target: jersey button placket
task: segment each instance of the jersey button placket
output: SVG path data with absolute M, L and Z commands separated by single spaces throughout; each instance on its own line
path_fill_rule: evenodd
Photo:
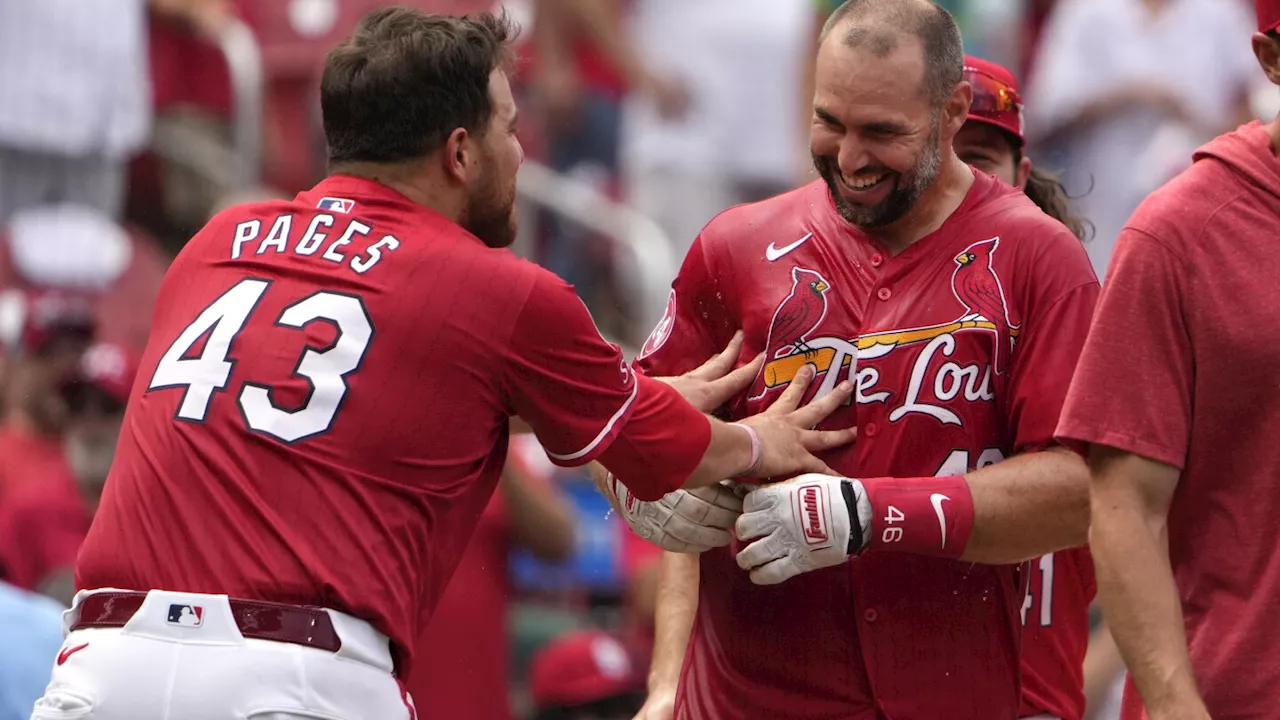
M 865 437 L 872 438 L 878 434 L 878 426 L 873 422 L 868 422 L 863 426 L 861 434 Z
M 884 262 L 884 257 L 878 253 L 874 254 L 870 257 L 870 264 L 875 268 L 880 268 Z
M 881 287 L 876 294 L 877 298 L 882 301 L 888 301 L 892 296 L 892 291 L 887 287 Z
M 863 611 L 863 619 L 868 623 L 875 623 L 878 619 L 878 611 L 874 608 L 869 608 Z

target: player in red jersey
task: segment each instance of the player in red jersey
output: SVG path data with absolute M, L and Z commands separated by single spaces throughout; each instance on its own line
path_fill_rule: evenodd
M 1144 201 L 1119 236 L 1104 292 L 1057 432 L 1062 437 L 1088 442 L 1093 495 L 1091 541 L 1104 613 L 1133 680 L 1126 689 L 1121 717 L 1131 720 L 1275 717 L 1280 674 L 1276 595 L 1280 590 L 1280 496 L 1274 487 L 1280 474 L 1280 449 L 1275 430 L 1280 418 L 1276 370 L 1280 365 L 1280 317 L 1274 305 L 1280 260 L 1274 249 L 1280 226 L 1280 118 L 1266 124 L 1252 123 L 1219 137 L 1196 152 L 1192 166 Z M 1280 86 L 1280 0 L 1257 0 L 1259 29 L 1252 47 L 1269 80 Z
M 1074 548 L 1047 554 L 1030 562 L 1028 591 L 1022 607 L 1023 634 L 1022 639 L 1022 717 L 1056 718 L 1060 720 L 1080 720 L 1085 713 L 1084 661 L 1089 639 L 1088 610 L 1096 591 L 1092 562 L 1087 548 Z M 1064 191 L 1056 177 L 1036 167 L 1023 153 L 1024 144 L 1022 99 L 1015 77 L 1006 68 L 983 59 L 965 56 L 965 78 L 974 89 L 968 119 L 953 142 L 959 159 L 1024 191 L 1033 202 L 1083 240 L 1085 222 L 1070 212 Z
M 709 384 L 717 363 L 672 385 L 635 375 L 617 348 L 602 339 L 572 288 L 505 249 L 514 237 L 514 182 L 523 153 L 515 136 L 516 110 L 504 68 L 511 25 L 488 14 L 463 20 L 390 7 L 370 13 L 328 60 L 320 92 L 333 175 L 294 200 L 243 205 L 221 213 L 190 241 L 168 272 L 98 514 L 77 562 L 77 599 L 67 619 L 70 635 L 36 715 L 84 714 L 103 719 L 333 716 L 387 719 L 413 714 L 393 674 L 408 671 L 414 638 L 440 596 L 497 481 L 506 452 L 509 417 L 526 420 L 554 461 L 567 466 L 600 459 L 645 498 L 739 474 L 764 476 L 826 466 L 808 452 L 851 440 L 853 431 L 808 431 L 844 398 L 733 425 L 709 419 L 677 394 L 679 385 L 713 407 L 745 372 Z
M 823 456 L 845 478 L 813 475 L 750 490 L 728 548 L 666 557 L 658 620 L 652 704 L 671 703 L 673 668 L 684 649 L 672 627 L 692 625 L 674 700 L 674 717 L 706 720 L 777 718 L 825 719 L 1014 718 L 1020 713 L 1019 668 L 1026 560 L 1083 543 L 1086 533 L 1087 473 L 1080 457 L 1054 443 L 1052 434 L 1099 289 L 1083 248 L 1070 231 L 1041 212 L 1024 194 L 966 166 L 951 148 L 971 106 L 958 30 L 945 9 L 918 0 L 872 0 L 845 4 L 832 15 L 818 53 L 811 148 L 823 182 L 725 212 L 701 232 L 675 281 L 666 316 L 647 344 L 640 364 L 648 372 L 665 374 L 694 366 L 699 356 L 741 326 L 746 332 L 745 360 L 763 349 L 767 360 L 749 391 L 728 406 L 732 417 L 745 417 L 766 408 L 806 368 L 817 369 L 815 398 L 844 378 L 856 381 L 856 402 L 837 411 L 825 424 L 857 426 L 858 444 Z M 680 522 L 650 523 L 650 538 L 662 542 L 667 526 L 695 525 L 707 499 L 680 492 L 663 500 Z

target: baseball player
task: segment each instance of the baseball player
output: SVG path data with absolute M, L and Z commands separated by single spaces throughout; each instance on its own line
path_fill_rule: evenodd
M 1104 613 L 1130 673 L 1121 715 L 1128 720 L 1274 717 L 1280 677 L 1276 592 L 1280 587 L 1280 498 L 1274 487 L 1280 472 L 1280 448 L 1274 429 L 1280 421 L 1276 368 L 1280 365 L 1280 318 L 1274 303 L 1280 266 L 1274 247 L 1280 230 L 1280 127 L 1280 118 L 1265 124 L 1254 121 L 1198 149 L 1191 167 L 1145 200 L 1120 234 L 1098 311 L 1058 429 L 1059 436 L 1088 442 L 1092 489 L 1091 543 Z M 1280 86 L 1280 0 L 1256 0 L 1259 32 L 1252 37 L 1254 53 L 1270 81 Z
M 295 199 L 237 206 L 219 214 L 186 245 L 165 280 L 100 508 L 77 561 L 77 598 L 66 619 L 69 634 L 36 717 L 88 715 L 99 719 L 272 717 L 406 718 L 414 712 L 397 679 L 411 667 L 413 647 L 496 484 L 513 414 L 528 422 L 554 462 L 575 466 L 598 458 L 644 499 L 738 475 L 765 476 L 827 468 L 810 453 L 850 441 L 853 430 L 811 431 L 851 390 L 795 411 L 802 391 L 791 392 L 781 411 L 733 424 L 710 420 L 677 394 L 679 390 L 714 408 L 747 372 L 720 377 L 721 358 L 670 384 L 635 375 L 616 347 L 602 340 L 573 289 L 504 249 L 514 238 L 515 177 L 522 155 L 506 68 L 510 23 L 487 14 L 460 19 L 389 7 L 371 12 L 328 58 L 320 90 L 332 175 Z
M 843 477 L 812 474 L 750 490 L 735 524 L 719 522 L 735 513 L 728 489 L 675 493 L 655 503 L 620 503 L 643 534 L 668 547 L 725 544 L 696 556 L 667 556 L 683 569 L 664 568 L 664 582 L 682 577 L 697 584 L 696 603 L 682 587 L 661 589 L 653 686 L 655 705 L 672 702 L 675 718 L 728 719 L 1014 718 L 1021 708 L 1019 669 L 1026 560 L 1085 542 L 1086 471 L 1080 456 L 1055 444 L 1052 435 L 1099 288 L 1079 240 L 1016 190 L 963 164 L 951 146 L 972 104 L 958 29 L 945 9 L 918 0 L 854 0 L 831 15 L 817 57 L 811 151 L 822 180 L 767 201 L 731 209 L 710 223 L 696 240 L 675 282 L 665 317 L 646 345 L 639 364 L 659 375 L 685 368 L 741 326 L 747 334 L 743 361 L 763 350 L 766 359 L 749 390 L 729 404 L 733 418 L 760 412 L 806 370 L 817 370 L 815 399 L 845 377 L 856 381 L 855 401 L 825 422 L 857 426 L 858 444 L 823 456 Z M 679 626 L 692 627 L 676 689 L 661 676 L 680 663 Z

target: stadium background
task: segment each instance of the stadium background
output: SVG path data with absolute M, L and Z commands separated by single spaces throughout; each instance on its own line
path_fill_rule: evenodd
M 60 641 L 55 610 L 70 599 L 66 569 L 87 526 L 106 466 L 133 360 L 145 342 L 150 308 L 168 260 L 211 214 L 234 202 L 295 194 L 324 175 L 324 154 L 316 87 L 325 52 L 377 3 L 371 0 L 5 0 L 0 7 L 0 389 L 4 404 L 0 454 L 0 720 L 25 718 Z M 809 181 L 803 81 L 819 23 L 835 3 L 816 0 L 514 0 L 503 5 L 523 26 L 518 81 L 527 158 L 520 182 L 521 235 L 514 249 L 576 284 L 605 334 L 635 352 L 665 305 L 668 284 L 696 230 L 719 210 Z M 968 52 L 1013 67 L 1024 84 L 1031 158 L 1064 174 L 1069 188 L 1096 228 L 1089 249 L 1101 274 L 1118 218 L 1185 163 L 1193 146 L 1249 117 L 1275 117 L 1280 102 L 1247 56 L 1249 18 L 1246 0 L 1153 0 L 1150 23 L 1134 9 L 1146 0 L 947 0 L 961 25 Z M 532 716 L 533 705 L 573 693 L 622 694 L 642 687 L 653 612 L 657 553 L 632 536 L 582 475 L 553 468 L 527 436 L 514 443 L 509 468 L 422 647 L 431 658 L 414 687 L 421 709 L 466 705 L 463 717 L 487 720 Z M 97 346 L 84 359 L 84 375 L 99 392 L 94 403 L 51 381 L 50 328 L 82 327 L 82 312 L 95 316 Z M 34 431 L 28 417 L 48 400 L 70 411 L 54 432 Z M 494 8 L 479 0 L 405 0 L 425 10 L 456 13 Z M 1091 695 L 1092 718 L 1114 717 L 1105 691 Z M 1103 662 L 1095 677 L 1107 689 L 1118 669 Z

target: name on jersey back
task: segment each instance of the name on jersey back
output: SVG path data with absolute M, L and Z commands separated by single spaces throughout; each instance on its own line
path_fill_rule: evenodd
M 364 274 L 371 269 L 387 254 L 396 250 L 402 243 L 391 234 L 383 234 L 374 242 L 369 241 L 378 234 L 373 227 L 354 218 L 343 218 L 340 224 L 333 214 L 317 213 L 307 221 L 305 214 L 299 223 L 295 214 L 281 214 L 268 224 L 260 219 L 247 220 L 236 225 L 231 246 L 231 260 L 263 255 L 289 253 L 300 256 L 317 257 L 336 264 L 349 266 L 355 273 Z

